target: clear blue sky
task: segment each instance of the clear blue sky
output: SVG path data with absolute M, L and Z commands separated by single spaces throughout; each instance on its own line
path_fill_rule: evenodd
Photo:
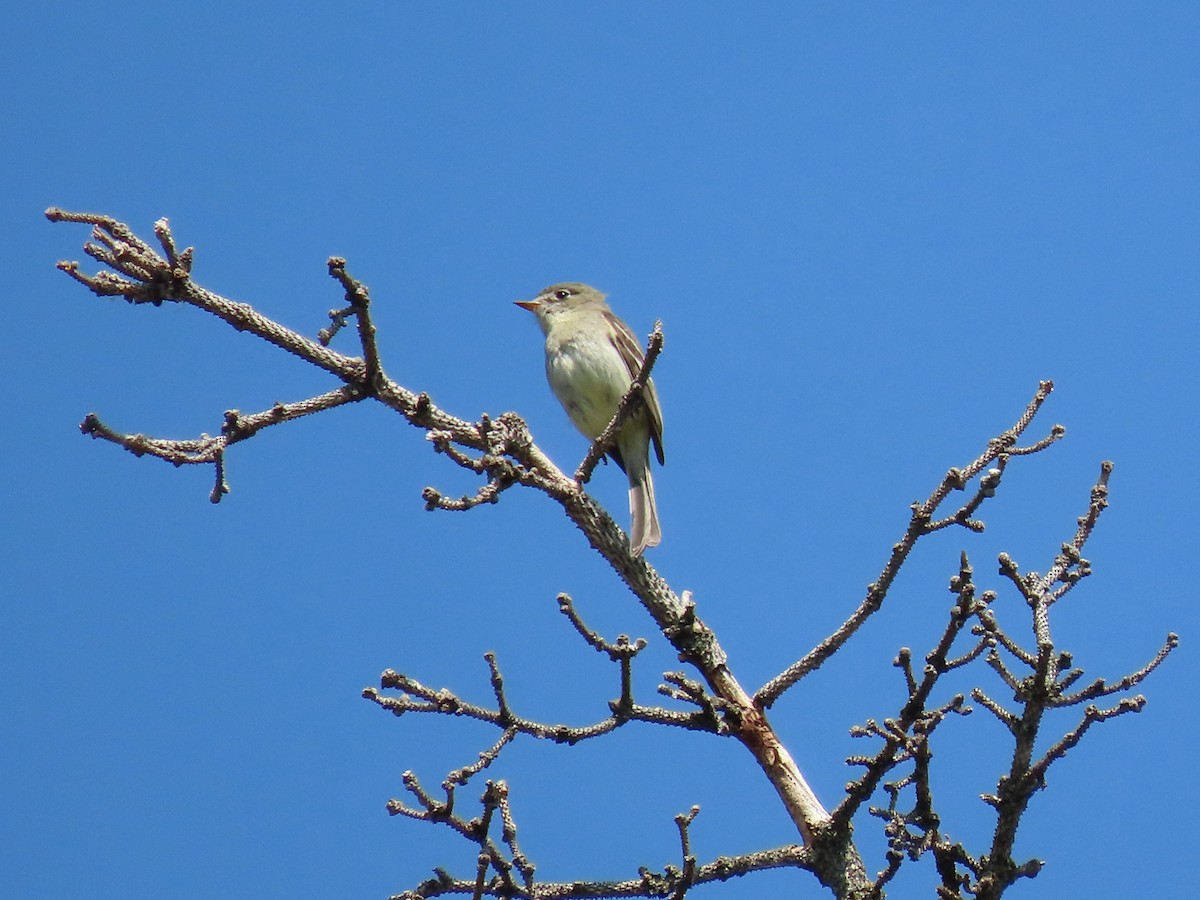
M 487 702 L 486 650 L 497 650 L 518 712 L 579 725 L 603 716 L 616 681 L 556 613 L 555 593 L 569 591 L 596 628 L 651 638 L 637 686 L 646 702 L 672 659 L 637 605 L 544 497 L 511 491 L 499 505 L 462 515 L 424 513 L 420 488 L 474 489 L 396 416 L 364 404 L 266 433 L 230 453 L 231 496 L 212 507 L 209 470 L 180 470 L 80 437 L 76 424 L 92 410 L 120 429 L 181 438 L 218 430 L 225 408 L 255 411 L 331 388 L 328 377 L 189 308 L 137 308 L 93 297 L 53 269 L 58 258 L 79 258 L 86 228 L 46 223 L 45 206 L 110 212 L 145 232 L 163 215 L 196 251 L 195 279 L 312 335 L 340 299 L 324 260 L 339 253 L 373 290 L 384 362 L 394 377 L 465 418 L 517 409 L 560 465 L 573 466 L 586 449 L 545 387 L 536 323 L 510 302 L 559 279 L 595 283 L 640 335 L 661 317 L 668 343 L 656 373 L 666 418 L 667 466 L 656 476 L 666 541 L 649 557 L 677 590 L 690 589 L 750 689 L 804 653 L 855 606 L 905 526 L 909 503 L 1016 417 L 1042 377 L 1058 383 L 1037 432 L 1062 421 L 1069 435 L 1053 452 L 1012 464 L 984 535 L 943 534 L 919 550 L 881 615 L 846 653 L 779 703 L 772 717 L 827 806 L 839 800 L 851 725 L 898 709 L 901 682 L 889 663 L 899 645 L 926 649 L 951 600 L 945 586 L 964 548 L 1016 631 L 1022 610 L 994 572 L 999 550 L 1040 571 L 1074 527 L 1102 459 L 1115 460 L 1111 506 L 1087 552 L 1096 572 L 1056 614 L 1055 635 L 1092 677 L 1118 677 L 1145 662 L 1173 629 L 1183 648 L 1147 685 L 1146 711 L 1096 728 L 1036 797 L 1018 848 L 1050 864 L 1013 896 L 1116 898 L 1172 894 L 1195 847 L 1196 530 L 1200 8 L 1186 3 L 886 7 L 761 4 L 233 4 L 24 4 L 9 11 L 0 45 L 6 319 L 0 652 L 0 896 L 380 898 L 415 885 L 435 864 L 468 873 L 475 855 L 463 841 L 383 812 L 408 768 L 433 787 L 495 738 L 467 722 L 392 718 L 357 696 L 387 666 Z M 751 759 L 730 741 L 635 728 L 575 750 L 518 741 L 492 772 L 509 780 L 524 846 L 544 878 L 616 878 L 678 860 L 673 814 L 700 803 L 693 844 L 703 859 L 796 839 Z M 945 828 L 979 850 L 990 820 L 979 799 L 1003 764 L 1001 730 L 983 711 L 954 724 L 938 759 Z M 826 896 L 806 875 L 787 872 L 698 891 L 703 897 Z M 595 481 L 597 494 L 624 519 L 622 478 L 610 466 Z M 876 824 L 858 825 L 871 870 L 882 865 Z M 902 881 L 894 896 L 929 896 L 927 869 Z

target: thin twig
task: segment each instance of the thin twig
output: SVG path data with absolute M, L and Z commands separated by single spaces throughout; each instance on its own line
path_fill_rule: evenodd
M 768 709 L 785 691 L 821 665 L 852 637 L 863 624 L 881 607 L 890 587 L 918 539 L 931 531 L 934 514 L 952 491 L 960 490 L 993 461 L 1013 452 L 1017 440 L 1033 420 L 1053 389 L 1053 382 L 1045 379 L 1015 424 L 990 442 L 986 450 L 963 469 L 952 468 L 925 501 L 913 503 L 909 523 L 904 534 L 896 544 L 878 579 L 868 585 L 865 599 L 841 626 L 803 657 L 761 687 L 754 696 L 757 705 Z M 997 474 L 990 479 L 987 491 L 983 488 L 950 519 L 966 522 L 989 491 L 993 492 L 1000 479 Z M 1065 435 L 1065 429 L 1056 424 L 1048 436 L 1036 446 L 1047 447 Z
M 592 444 L 587 454 L 575 472 L 574 478 L 576 483 L 582 485 L 588 482 L 597 464 L 615 444 L 616 436 L 622 425 L 644 405 L 645 399 L 644 395 L 651 371 L 663 347 L 664 339 L 661 321 L 656 321 L 648 339 L 647 350 L 640 369 L 622 398 L 610 422 Z

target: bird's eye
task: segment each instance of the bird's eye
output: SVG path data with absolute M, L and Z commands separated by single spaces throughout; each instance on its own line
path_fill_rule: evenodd
M 569 290 L 561 289 L 556 291 L 555 295 L 558 299 L 563 300 L 567 299 L 570 295 Z

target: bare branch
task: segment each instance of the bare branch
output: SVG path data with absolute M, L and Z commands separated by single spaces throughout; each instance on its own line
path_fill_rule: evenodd
M 83 278 L 74 264 L 64 264 L 64 270 L 99 293 L 120 293 L 132 302 L 180 302 L 198 308 L 322 368 L 404 416 L 411 424 L 428 432 L 438 432 L 458 446 L 511 460 L 512 468 L 505 477 L 542 491 L 559 503 L 566 514 L 627 585 L 686 662 L 696 666 L 714 693 L 737 711 L 735 736 L 754 756 L 783 801 L 800 834 L 808 841 L 828 816 L 773 729 L 728 668 L 725 653 L 709 629 L 641 556 L 633 557 L 626 537 L 609 514 L 547 458 L 534 442 L 523 420 L 511 412 L 473 424 L 440 411 L 429 399 L 392 381 L 370 358 L 373 332 L 364 325 L 363 298 L 352 282 L 345 285 L 359 322 L 364 358 L 349 358 L 270 320 L 247 305 L 218 296 L 194 283 L 191 272 L 172 269 L 167 260 L 133 237 L 129 229 L 108 217 L 49 210 L 46 215 L 54 221 L 86 222 L 110 237 L 112 246 L 89 245 L 88 251 L 125 278 Z M 425 496 L 427 506 L 455 508 L 457 504 L 441 502 L 441 491 Z M 422 704 L 391 701 L 395 712 L 422 708 Z M 680 714 L 650 710 L 649 717 L 668 722 Z M 861 863 L 852 853 L 844 859 L 855 872 L 861 872 Z M 696 715 L 687 727 L 703 727 Z M 425 701 L 424 708 L 438 708 L 435 702 Z M 636 707 L 630 714 L 634 719 L 643 712 Z
M 557 598 L 560 610 L 584 640 L 597 651 L 606 654 L 610 660 L 619 664 L 621 681 L 620 698 L 612 707 L 615 716 L 621 717 L 630 715 L 635 707 L 632 692 L 632 659 L 648 645 L 646 639 L 639 637 L 634 643 L 624 634 L 619 635 L 615 643 L 610 643 L 586 626 L 576 610 L 572 599 L 568 594 L 560 593 Z
M 990 591 L 977 598 L 966 554 L 949 588 L 957 596 L 941 636 L 917 666 L 908 647 L 896 655 L 906 694 L 897 715 L 857 726 L 851 733 L 881 740 L 877 753 L 848 759 L 863 770 L 832 815 L 825 811 L 764 713 L 783 693 L 839 650 L 880 607 L 919 538 L 955 526 L 982 532 L 978 509 L 995 494 L 1012 458 L 1044 451 L 1066 433 L 1059 424 L 1030 445 L 1017 445 L 1054 387 L 1044 380 L 1019 419 L 963 468 L 951 468 L 924 502 L 913 502 L 909 524 L 857 609 L 827 638 L 750 697 L 735 678 L 719 641 L 701 619 L 689 593 L 677 596 L 643 557 L 633 557 L 621 529 L 583 488 L 624 422 L 645 403 L 651 371 L 663 347 L 662 323 L 655 323 L 643 364 L 604 431 L 570 478 L 539 450 L 524 421 L 514 413 L 463 420 L 438 409 L 427 395 L 392 382 L 382 366 L 368 287 L 353 277 L 340 256 L 328 259 L 329 275 L 341 285 L 347 306 L 329 311 L 330 324 L 312 341 L 241 304 L 203 289 L 193 281 L 193 248 L 179 250 L 167 219 L 154 223 L 156 247 L 110 217 L 50 209 L 47 218 L 92 226 L 84 251 L 106 270 L 88 276 L 73 261 L 58 264 L 67 275 L 101 296 L 122 296 L 132 303 L 192 305 L 331 373 L 343 386 L 317 397 L 246 416 L 230 409 L 218 436 L 171 440 L 117 432 L 90 414 L 81 427 L 85 434 L 180 465 L 207 463 L 215 467 L 214 503 L 229 491 L 225 470 L 227 448 L 267 427 L 342 404 L 373 397 L 425 432 L 433 449 L 485 483 L 456 500 L 429 486 L 422 494 L 427 508 L 463 511 L 498 500 L 512 486 L 532 487 L 552 498 L 632 591 L 684 662 L 700 673 L 667 672 L 660 693 L 688 706 L 687 711 L 639 705 L 633 698 L 632 660 L 648 643 L 622 634 L 611 642 L 586 626 L 568 595 L 559 595 L 559 607 L 580 637 L 618 666 L 620 687 L 607 717 L 581 727 L 539 722 L 514 712 L 496 655 L 485 654 L 495 708 L 472 704 L 447 689 L 435 690 L 391 669 L 383 673 L 381 690 L 399 690 L 398 697 L 367 688 L 362 694 L 390 712 L 467 716 L 500 730 L 495 743 L 442 781 L 445 799 L 435 799 L 410 771 L 403 778 L 410 805 L 395 799 L 387 807 L 394 814 L 449 827 L 476 847 L 472 877 L 459 880 L 443 870 L 406 897 L 464 894 L 474 897 L 685 897 L 693 886 L 776 865 L 810 869 L 841 898 L 879 897 L 905 860 L 933 853 L 940 879 L 939 898 L 996 897 L 1014 880 L 1037 874 L 1041 861 L 1016 862 L 1010 857 L 1016 825 L 1050 765 L 1078 743 L 1092 723 L 1141 709 L 1143 697 L 1126 698 L 1106 711 L 1089 704 L 1081 721 L 1035 762 L 1032 753 L 1045 711 L 1128 691 L 1158 667 L 1179 642 L 1173 633 L 1153 661 L 1111 685 L 1098 678 L 1074 694 L 1065 693 L 1085 676 L 1051 638 L 1049 609 L 1092 571 L 1082 552 L 1107 502 L 1111 463 L 1105 463 L 1073 540 L 1065 542 L 1045 575 L 1023 573 L 1009 555 L 1000 556 L 1000 572 L 1016 587 L 1031 613 L 1036 651 L 1028 650 L 998 626 Z M 468 820 L 455 811 L 457 789 L 495 763 L 506 746 L 522 734 L 568 744 L 598 737 L 635 720 L 734 737 L 750 751 L 773 785 L 808 848 L 789 847 L 697 865 L 688 831 L 699 807 L 678 816 L 682 863 L 626 882 L 534 883 L 535 866 L 521 852 L 506 782 L 488 781 L 478 817 Z M 982 657 L 1014 694 L 1018 706 L 1011 712 L 978 687 L 971 696 L 999 719 L 1014 737 L 1013 765 L 987 800 L 998 812 L 991 852 L 975 857 L 943 836 L 933 797 L 930 737 L 949 716 L 970 713 L 959 693 L 937 704 L 931 698 L 941 677 Z M 852 818 L 879 788 L 888 794 L 888 807 L 869 807 L 883 821 L 888 842 L 887 866 L 870 879 L 851 840 Z M 327 346 L 353 316 L 362 357 L 341 355 Z M 959 635 L 975 620 L 971 645 L 954 647 Z M 948 501 L 956 490 L 971 494 L 956 510 Z M 489 833 L 497 816 L 501 822 L 498 840 Z M 912 809 L 901 809 L 901 797 L 913 797 Z
M 1100 476 L 1092 489 L 1087 513 L 1078 520 L 1078 529 L 1070 543 L 1065 543 L 1045 579 L 1043 587 L 1047 605 L 1052 605 L 1062 594 L 1051 594 L 1051 588 L 1057 583 L 1064 582 L 1064 592 L 1080 578 L 1090 574 L 1090 565 L 1082 558 L 1081 553 L 1101 515 L 1108 505 L 1108 483 L 1115 465 L 1110 460 L 1101 464 Z M 1073 568 L 1080 573 L 1072 580 L 1068 580 Z
M 1062 548 L 1044 576 L 1033 572 L 1024 574 L 1007 553 L 999 556 L 999 571 L 1018 591 L 1029 609 L 1036 652 L 1023 649 L 1001 629 L 990 610 L 979 613 L 980 628 L 996 647 L 986 659 L 1014 694 L 1020 709 L 1011 713 L 977 687 L 971 695 L 1002 721 L 1015 739 L 1009 773 L 1000 779 L 995 792 L 982 798 L 996 809 L 997 823 L 990 852 L 980 857 L 981 863 L 973 893 L 984 900 L 995 900 L 1018 878 L 1036 875 L 1042 864 L 1038 859 L 1019 864 L 1011 856 L 1018 825 L 1034 793 L 1044 787 L 1047 768 L 1079 742 L 1093 723 L 1141 709 L 1145 701 L 1141 696 L 1123 699 L 1108 711 L 1089 704 L 1081 721 L 1034 762 L 1033 751 L 1047 711 L 1118 692 L 1133 686 L 1160 665 L 1178 642 L 1173 633 L 1152 661 L 1111 688 L 1101 678 L 1073 696 L 1063 693 L 1083 677 L 1083 669 L 1072 667 L 1072 654 L 1056 650 L 1050 627 L 1050 607 L 1091 570 L 1081 553 L 1108 501 L 1108 481 L 1114 466 L 1106 461 L 1091 491 L 1087 513 L 1079 518 L 1076 533 Z M 1006 667 L 998 651 L 1001 647 L 1032 672 L 1022 679 Z
M 557 600 L 560 610 L 583 639 L 596 650 L 607 655 L 612 661 L 617 662 L 634 657 L 648 645 L 646 639 L 639 637 L 632 645 L 626 635 L 620 635 L 615 643 L 611 643 L 592 630 L 585 624 L 575 608 L 574 601 L 568 593 L 558 593 Z
M 365 377 L 366 385 L 372 389 L 372 394 L 378 388 L 383 372 L 380 360 L 375 327 L 370 314 L 370 298 L 368 288 L 361 282 L 349 275 L 346 269 L 346 259 L 339 257 L 330 257 L 328 261 L 329 274 L 343 286 L 346 298 L 358 324 L 358 332 L 366 368 Z
M 639 721 L 719 734 L 729 733 L 710 706 L 705 706 L 698 713 L 685 713 L 658 707 L 647 707 L 624 699 L 629 690 L 626 672 L 622 671 L 622 700 L 610 703 L 611 716 L 591 725 L 578 727 L 540 722 L 517 715 L 511 710 L 504 694 L 503 680 L 494 654 L 485 654 L 491 674 L 491 682 L 499 707 L 493 710 L 469 702 L 447 689 L 434 690 L 407 676 L 390 669 L 381 674 L 382 689 L 396 689 L 403 692 L 400 697 L 384 696 L 375 688 L 365 688 L 361 695 L 398 716 L 407 712 L 461 716 L 491 724 L 502 729 L 514 729 L 519 733 L 560 743 L 572 744 L 602 736 L 632 721 Z
M 956 599 L 950 610 L 946 626 L 936 645 L 925 657 L 926 663 L 919 683 L 911 666 L 911 652 L 903 647 L 894 663 L 904 674 L 907 696 L 898 716 L 884 720 L 882 728 L 874 719 L 850 731 L 853 737 L 874 736 L 883 739 L 883 745 L 874 757 L 851 757 L 847 762 L 864 766 L 865 770 L 859 778 L 847 785 L 846 797 L 832 813 L 833 828 L 846 828 L 861 805 L 874 793 L 884 776 L 898 765 L 919 754 L 933 731 L 949 712 L 966 713 L 963 696 L 957 695 L 940 708 L 928 709 L 927 704 L 940 678 L 953 667 L 949 660 L 949 653 L 958 635 L 964 631 L 969 620 L 985 605 L 976 599 L 973 572 L 967 554 L 962 552 L 959 572 L 950 581 L 950 590 L 955 593 Z M 983 645 L 978 645 L 964 659 L 974 658 Z
M 982 533 L 985 527 L 983 522 L 972 518 L 975 512 L 985 500 L 994 497 L 1004 471 L 1008 462 L 1008 454 L 1002 454 L 997 460 L 997 465 L 986 472 L 981 478 L 975 495 L 954 513 L 938 521 L 929 523 L 926 532 L 934 532 L 956 524 L 976 533 Z M 1052 434 L 1046 441 L 1055 440 Z
M 602 900 L 608 898 L 670 897 L 675 895 L 683 881 L 685 873 L 672 866 L 667 871 L 656 873 L 644 868 L 640 870 L 637 878 L 624 881 L 600 881 L 538 882 L 537 887 L 537 900 Z M 755 872 L 781 868 L 794 868 L 812 871 L 815 864 L 809 851 L 796 844 L 734 856 L 720 856 L 707 863 L 695 866 L 690 886 L 721 882 Z M 473 894 L 476 879 L 455 879 L 442 869 L 436 869 L 434 878 L 417 886 L 414 890 L 395 895 L 389 900 L 427 900 L 452 894 Z M 508 896 L 501 884 L 489 883 L 482 896 L 501 898 Z
M 224 452 L 229 446 L 247 439 L 263 429 L 363 399 L 353 386 L 345 386 L 309 399 L 288 404 L 277 403 L 268 410 L 246 416 L 235 410 L 226 410 L 220 434 L 215 436 L 205 434 L 193 439 L 166 439 L 118 432 L 103 423 L 95 413 L 89 413 L 80 425 L 82 434 L 117 444 L 138 457 L 146 455 L 162 459 L 175 465 L 215 464 L 217 471 L 217 485 L 211 496 L 212 502 L 219 502 L 221 496 L 230 491 L 224 476 Z
M 870 616 L 880 609 L 889 589 L 918 539 L 934 530 L 956 523 L 966 524 L 985 498 L 994 494 L 1005 464 L 1001 462 L 995 473 L 984 478 L 976 495 L 948 519 L 934 522 L 932 517 L 953 490 L 961 490 L 989 464 L 1012 452 L 1017 440 L 1030 424 L 1053 389 L 1053 382 L 1043 380 L 1023 414 L 1012 427 L 990 441 L 986 450 L 963 469 L 952 468 L 924 502 L 914 502 L 908 526 L 900 541 L 893 545 L 892 553 L 877 580 L 868 585 L 866 596 L 859 606 L 836 631 L 816 646 L 804 657 L 760 688 L 755 695 L 755 701 L 761 708 L 768 708 L 789 688 L 818 667 L 850 639 Z M 1048 437 L 1034 446 L 1047 447 L 1065 435 L 1065 429 L 1056 424 Z M 1034 452 L 1031 447 L 1022 452 Z
M 1165 661 L 1168 655 L 1179 646 L 1179 636 L 1173 632 L 1168 634 L 1167 639 L 1151 661 L 1141 668 L 1125 676 L 1110 686 L 1103 679 L 1099 679 L 1087 688 L 1073 695 L 1063 695 L 1058 698 L 1056 705 L 1061 706 L 1072 705 L 1126 691 L 1144 680 Z
M 535 867 L 528 859 L 521 850 L 517 840 L 517 828 L 511 810 L 509 802 L 509 791 L 506 781 L 495 782 L 494 791 L 497 805 L 501 814 L 502 828 L 502 840 L 509 848 L 513 866 L 520 872 L 525 882 L 526 889 L 532 893 L 534 889 L 533 876 Z
M 323 346 L 329 346 L 333 339 L 342 328 L 346 327 L 348 318 L 354 314 L 354 306 L 338 310 L 330 310 L 327 314 L 331 324 L 326 328 L 321 329 L 318 333 L 318 342 Z
M 682 861 L 683 865 L 678 887 L 672 896 L 674 900 L 683 900 L 688 890 L 694 883 L 697 860 L 691 851 L 689 829 L 701 808 L 697 805 L 693 805 L 688 813 L 675 815 L 675 821 L 680 833 Z
M 453 771 L 447 775 L 445 782 L 447 789 L 456 785 L 465 785 L 471 777 L 489 767 L 499 756 L 504 747 L 513 740 L 518 733 L 517 728 L 509 726 L 494 745 L 486 750 L 479 753 L 479 758 L 477 762 Z
M 1046 771 L 1052 763 L 1064 757 L 1069 749 L 1077 745 L 1092 724 L 1105 721 L 1126 713 L 1139 712 L 1145 707 L 1145 698 L 1139 695 L 1131 698 L 1123 698 L 1116 706 L 1106 710 L 1102 710 L 1092 704 L 1088 706 L 1081 721 L 1048 749 L 1041 759 L 1030 767 L 1029 778 L 1039 786 L 1044 784 Z

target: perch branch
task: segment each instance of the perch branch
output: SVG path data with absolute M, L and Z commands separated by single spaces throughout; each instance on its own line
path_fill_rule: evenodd
M 610 422 L 592 444 L 587 454 L 577 469 L 574 476 L 576 483 L 582 485 L 587 483 L 599 461 L 615 446 L 616 436 L 621 427 L 644 403 L 644 393 L 653 367 L 664 345 L 664 338 L 661 321 L 656 321 L 648 340 L 647 350 L 640 369 L 622 398 Z

